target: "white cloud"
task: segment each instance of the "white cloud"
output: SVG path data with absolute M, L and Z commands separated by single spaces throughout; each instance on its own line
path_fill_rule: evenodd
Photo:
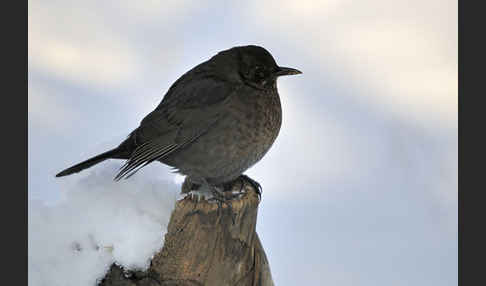
M 77 82 L 94 82 L 107 85 L 115 85 L 128 80 L 141 70 L 137 62 L 135 53 L 128 48 L 114 41 L 109 40 L 102 42 L 87 42 L 83 43 L 77 42 L 69 42 L 55 38 L 49 38 L 49 34 L 37 33 L 35 31 L 29 34 L 29 63 L 31 67 L 41 69 L 56 76 Z
M 110 30 L 108 19 L 103 17 L 103 10 L 98 8 L 89 12 L 89 7 L 80 5 L 75 2 L 52 1 L 48 2 L 38 1 L 29 1 L 28 26 L 28 54 L 29 68 L 35 68 L 62 78 L 78 82 L 93 82 L 107 84 L 115 84 L 128 79 L 140 69 L 138 65 L 139 60 L 131 46 L 126 44 L 121 37 Z M 63 5 L 72 6 L 68 8 Z
M 355 94 L 357 96 L 366 96 L 370 102 L 374 101 L 401 115 L 416 120 L 426 122 L 433 118 L 444 126 L 455 126 L 457 119 L 457 89 L 458 85 L 457 72 L 458 65 L 457 50 L 457 3 L 450 1 L 387 1 L 377 0 L 360 2 L 343 0 L 331 1 L 259 1 L 252 2 L 246 16 L 253 18 L 260 28 L 268 33 L 277 33 L 285 37 L 294 50 L 315 60 L 327 68 L 331 63 L 337 73 L 348 78 L 354 85 L 366 85 L 374 91 Z
M 64 98 L 60 93 L 60 91 L 54 88 L 29 81 L 28 84 L 28 108 L 29 128 L 38 128 L 43 127 L 60 132 L 69 130 L 73 125 L 73 121 L 80 120 L 81 116 L 78 111 L 78 110 L 70 108 L 69 104 L 63 104 L 60 100 Z
M 418 26 L 381 22 L 368 25 L 364 24 L 349 29 L 346 37 L 338 37 L 333 43 L 344 53 L 346 63 L 351 70 L 356 81 L 362 80 L 371 83 L 373 88 L 377 89 L 377 94 L 384 98 L 380 99 L 385 102 L 395 110 L 405 114 L 410 111 L 420 112 L 425 120 L 431 114 L 437 113 L 442 119 L 447 119 L 449 124 L 455 120 L 457 111 L 457 90 L 458 86 L 457 69 L 457 63 L 450 59 L 441 42 L 434 38 L 434 34 Z
M 93 1 L 38 1 L 30 0 L 29 4 L 28 19 L 28 54 L 29 68 L 34 68 L 57 77 L 70 81 L 107 86 L 118 87 L 129 81 L 143 76 L 143 70 L 146 64 L 152 64 L 153 59 L 147 59 L 142 56 L 141 41 L 152 42 L 159 37 L 151 31 L 152 26 L 172 25 L 184 19 L 198 5 L 191 5 L 186 1 L 142 1 L 109 1 L 105 2 Z M 171 45 L 157 46 L 161 54 L 170 55 L 176 52 L 177 48 Z

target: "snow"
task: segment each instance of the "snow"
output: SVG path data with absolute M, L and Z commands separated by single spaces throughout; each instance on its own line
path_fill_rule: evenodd
M 115 163 L 94 168 L 73 176 L 59 179 L 64 199 L 54 205 L 47 205 L 40 201 L 29 201 L 28 216 L 28 281 L 31 286 L 57 285 L 68 286 L 88 286 L 96 285 L 97 280 L 102 278 L 113 262 L 132 270 L 146 270 L 153 255 L 163 247 L 163 240 L 174 204 L 180 187 L 169 173 L 154 173 L 153 170 L 141 171 L 129 179 L 114 183 L 113 178 L 119 165 Z

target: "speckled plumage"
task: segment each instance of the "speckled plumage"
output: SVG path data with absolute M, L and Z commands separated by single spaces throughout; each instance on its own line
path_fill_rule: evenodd
M 154 161 L 159 161 L 175 168 L 182 174 L 187 175 L 189 180 L 197 184 L 221 185 L 237 178 L 246 170 L 260 160 L 271 147 L 279 132 L 282 120 L 282 111 L 276 83 L 277 76 L 301 73 L 294 69 L 278 67 L 270 53 L 259 46 L 243 46 L 223 51 L 192 69 L 178 79 L 170 88 L 159 105 L 143 119 L 140 125 L 116 148 L 78 164 L 61 172 L 57 176 L 68 175 L 82 170 L 109 158 L 128 159 L 115 179 L 131 176 L 144 166 Z
M 280 130 L 282 114 L 280 101 L 276 88 L 269 91 L 255 91 L 242 86 L 245 93 L 238 93 L 226 103 L 224 116 L 212 126 L 212 128 L 187 147 L 177 151 L 161 160 L 165 164 L 176 167 L 182 174 L 189 175 L 193 182 L 201 183 L 200 177 L 205 178 L 208 183 L 216 185 L 233 180 L 262 158 L 272 145 Z

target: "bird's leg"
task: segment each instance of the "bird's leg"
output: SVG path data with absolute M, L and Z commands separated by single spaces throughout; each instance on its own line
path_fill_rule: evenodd
M 220 188 L 214 185 L 210 184 L 204 179 L 202 179 L 203 185 L 207 188 L 209 189 L 213 196 L 214 197 L 208 200 L 215 200 L 218 204 L 219 205 L 226 201 L 225 200 L 224 191 L 222 190 L 220 190 Z
M 234 180 L 223 184 L 222 183 L 223 191 L 225 194 L 225 198 L 230 199 L 236 199 L 240 198 L 243 193 L 245 193 L 244 188 L 244 181 L 238 178 Z M 238 183 L 239 181 L 239 190 L 237 191 L 233 190 L 235 189 L 235 184 Z
M 181 192 L 183 194 L 189 193 L 189 192 L 198 190 L 201 186 L 201 185 L 193 183 L 189 177 L 186 177 L 182 185 Z
M 243 174 L 241 175 L 237 178 L 243 182 L 246 181 L 249 183 L 250 183 L 257 193 L 259 197 L 260 198 L 261 198 L 262 190 L 262 188 L 260 184 L 256 181 L 252 179 L 246 175 Z M 244 184 L 242 182 L 242 188 Z
M 210 184 L 205 180 L 203 180 L 203 184 L 210 190 L 214 197 L 208 200 L 214 200 L 217 202 L 218 206 L 218 216 L 222 210 L 222 205 L 223 203 L 227 205 L 229 210 L 233 225 L 234 223 L 235 225 L 235 219 L 233 213 L 231 197 L 230 198 L 226 197 L 224 188 L 226 187 L 224 186 L 221 188 Z

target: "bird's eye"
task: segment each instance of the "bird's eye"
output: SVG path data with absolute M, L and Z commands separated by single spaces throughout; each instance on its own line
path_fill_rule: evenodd
M 254 72 L 255 78 L 259 79 L 263 79 L 265 77 L 265 73 L 263 67 L 259 66 L 256 66 L 255 69 L 255 74 Z

